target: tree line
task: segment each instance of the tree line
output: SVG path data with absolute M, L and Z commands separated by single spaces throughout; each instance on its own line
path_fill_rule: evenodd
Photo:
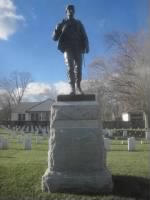
M 127 33 L 113 32 L 105 35 L 105 41 L 108 48 L 112 50 L 111 55 L 104 57 L 99 56 L 99 57 L 94 59 L 92 63 L 89 66 L 89 80 L 91 80 L 89 87 L 90 89 L 94 88 L 99 97 L 102 110 L 102 114 L 105 119 L 107 113 L 112 113 L 116 116 L 119 116 L 121 112 L 142 112 L 145 118 L 145 127 L 150 129 L 150 59 L 149 55 L 150 49 L 150 37 L 147 32 Z

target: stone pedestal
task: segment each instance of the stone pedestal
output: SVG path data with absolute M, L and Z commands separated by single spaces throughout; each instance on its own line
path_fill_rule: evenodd
M 58 192 L 81 193 L 92 193 L 90 194 L 107 193 L 112 190 L 112 179 L 111 175 L 106 166 L 106 153 L 104 147 L 104 143 L 102 135 L 102 131 L 99 124 L 99 113 L 98 104 L 94 101 L 82 101 L 72 102 L 66 101 L 68 102 L 57 102 L 52 105 L 51 112 L 50 139 L 49 137 L 48 165 L 48 168 L 42 178 L 42 190 L 50 192 Z

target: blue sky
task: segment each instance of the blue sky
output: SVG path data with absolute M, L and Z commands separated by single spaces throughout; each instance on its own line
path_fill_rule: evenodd
M 87 76 L 88 66 L 92 61 L 93 59 L 99 55 L 107 55 L 109 52 L 104 42 L 104 34 L 108 33 L 112 31 L 132 32 L 145 29 L 147 28 L 148 14 L 148 0 L 69 0 L 0 0 L 0 78 L 6 76 L 14 70 L 31 72 L 33 79 L 37 82 L 41 82 L 51 84 L 61 81 L 67 81 L 66 72 L 66 67 L 64 63 L 63 54 L 57 50 L 57 43 L 52 40 L 51 36 L 56 24 L 65 17 L 65 6 L 68 4 L 74 4 L 76 9 L 76 13 L 75 17 L 81 20 L 85 27 L 89 39 L 90 47 L 90 53 L 85 55 L 85 63 L 86 67 L 83 67 L 83 75 L 86 80 Z

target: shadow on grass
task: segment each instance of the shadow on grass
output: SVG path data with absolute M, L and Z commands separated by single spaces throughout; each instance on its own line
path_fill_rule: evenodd
M 38 143 L 34 143 L 32 144 L 38 146 L 36 147 L 40 146 L 44 147 L 48 147 L 48 143 L 42 143 L 36 144 Z
M 131 176 L 125 176 L 117 175 L 113 175 L 112 179 L 113 177 L 114 188 L 112 192 L 113 196 L 114 195 L 125 197 L 132 197 L 138 199 L 142 199 L 146 200 L 150 199 L 150 179 L 146 178 Z
M 16 151 L 27 151 L 22 147 L 17 147 L 19 148 L 15 147 L 11 147 L 10 149 Z
M 109 151 L 115 152 L 113 151 L 122 152 L 127 152 L 131 153 L 132 151 L 132 153 L 141 152 L 145 152 L 147 150 L 140 150 L 128 151 L 128 149 L 112 149 Z
M 0 156 L 0 159 L 8 159 L 17 158 L 15 156 Z

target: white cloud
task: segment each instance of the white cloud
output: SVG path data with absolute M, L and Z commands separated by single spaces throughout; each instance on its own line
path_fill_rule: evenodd
M 41 101 L 46 99 L 47 98 L 55 98 L 57 94 L 68 94 L 70 91 L 69 84 L 65 82 L 58 82 L 53 84 L 49 84 L 38 82 L 32 82 L 34 83 L 30 83 L 27 88 L 24 97 L 23 101 Z
M 70 90 L 69 84 L 66 82 L 61 81 L 53 84 L 49 84 L 40 82 L 35 82 L 29 83 L 24 94 L 23 101 L 40 101 L 44 100 L 48 98 L 57 98 L 55 97 L 59 94 L 69 94 Z M 5 92 L 5 90 L 0 89 L 0 98 L 4 96 Z
M 19 23 L 24 21 L 24 17 L 21 15 L 17 15 L 16 8 L 16 7 L 13 2 L 12 0 L 0 0 L 0 40 L 8 40 L 9 37 L 17 31 L 17 26 L 18 28 Z
M 70 92 L 70 88 L 68 83 L 64 82 L 58 82 L 54 84 L 55 90 L 56 88 L 56 93 L 59 94 L 68 94 Z
M 34 82 L 29 84 L 28 83 L 27 91 L 26 89 L 26 94 L 30 95 L 35 94 L 33 95 L 42 94 L 49 92 L 51 88 L 50 85 L 43 83 L 38 82 Z

